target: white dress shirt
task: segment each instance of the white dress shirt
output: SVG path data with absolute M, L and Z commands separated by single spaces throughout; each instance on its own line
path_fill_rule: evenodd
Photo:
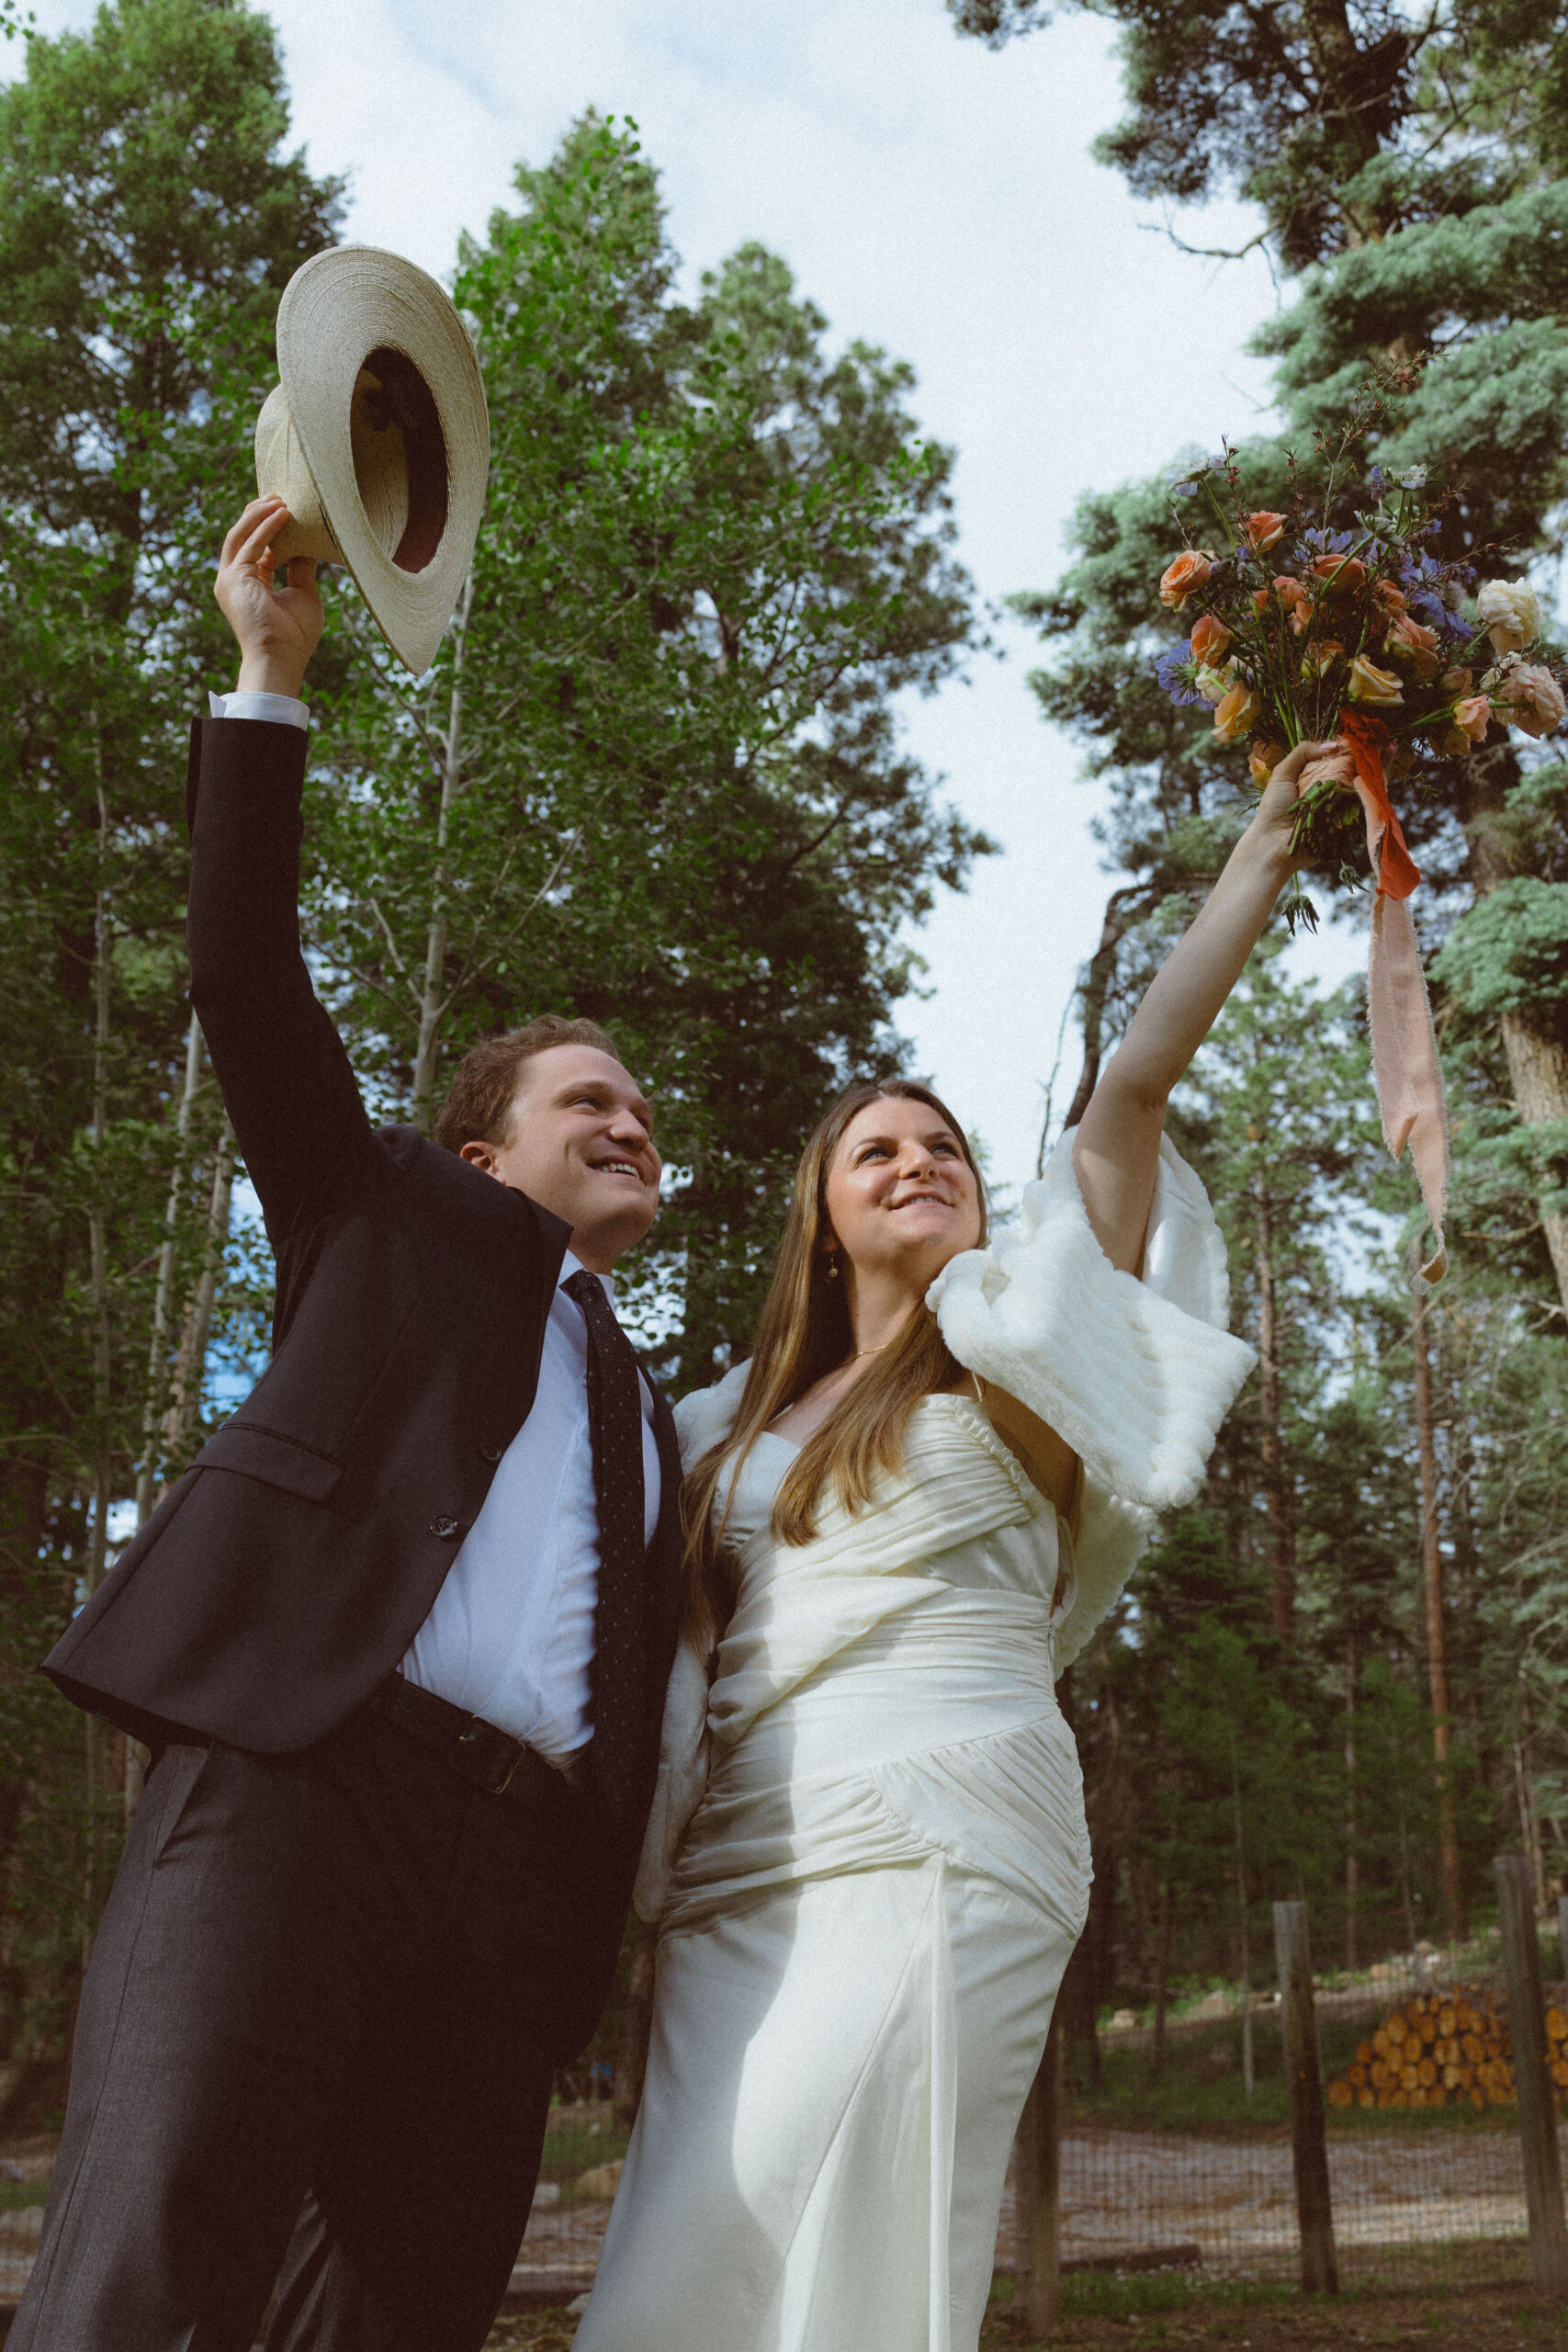
M 582 1311 L 558 1285 L 546 1324 L 535 1405 L 496 1469 L 485 1500 L 400 1668 L 406 1678 L 560 1762 L 588 1742 L 600 1545 L 587 1403 L 588 1337 Z M 308 726 L 307 706 L 290 697 L 246 692 L 210 695 L 212 717 Z M 652 1541 L 660 1504 L 660 1472 L 649 1384 L 640 1377 L 646 1544 Z M 558 1281 L 582 1269 L 569 1250 Z M 615 1306 L 614 1282 L 598 1278 Z
M 530 1414 L 501 1461 L 484 1503 L 400 1668 L 405 1677 L 559 1761 L 585 1744 L 591 1735 L 590 1702 L 600 1547 L 587 1405 L 588 1337 L 582 1311 L 558 1285 L 546 1326 L 537 1391 Z M 650 1390 L 641 1378 L 645 1543 L 651 1543 L 659 1514 L 660 1480 Z M 569 1250 L 559 1282 L 581 1269 Z M 599 1278 L 614 1306 L 614 1283 Z

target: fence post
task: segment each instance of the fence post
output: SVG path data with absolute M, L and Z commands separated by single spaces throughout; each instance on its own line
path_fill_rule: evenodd
M 1307 1907 L 1303 1902 L 1274 1903 L 1273 1917 L 1281 2005 L 1284 2053 L 1290 2086 L 1293 2170 L 1301 2246 L 1303 2291 L 1337 2294 L 1338 2284 L 1333 2229 L 1321 2066 L 1315 2023 Z
M 1533 2283 L 1540 2292 L 1560 2299 L 1568 2294 L 1568 2229 L 1565 2225 L 1552 2086 L 1549 2067 L 1533 1880 L 1529 1863 L 1523 1856 L 1505 1855 L 1495 1860 L 1503 1957 L 1530 2239 Z
M 1035 2334 L 1054 2333 L 1059 2324 L 1060 2205 L 1060 2088 L 1062 2054 L 1060 1998 L 1054 2008 L 1043 2055 L 1025 2104 L 1019 2128 L 1015 2271 L 1016 2304 L 1028 2328 Z

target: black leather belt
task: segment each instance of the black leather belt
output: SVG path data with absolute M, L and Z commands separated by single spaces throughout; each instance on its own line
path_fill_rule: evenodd
M 388 1715 L 412 1738 L 439 1753 L 452 1770 L 493 1795 L 504 1795 L 523 1803 L 555 1802 L 585 1794 L 588 1775 L 582 1756 L 575 1755 L 558 1766 L 492 1724 L 394 1673 L 373 1694 L 371 1705 Z

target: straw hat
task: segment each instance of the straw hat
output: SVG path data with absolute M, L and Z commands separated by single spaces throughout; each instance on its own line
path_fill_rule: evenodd
M 482 384 L 472 344 L 448 296 L 434 278 L 399 255 L 365 245 L 322 251 L 301 266 L 284 290 L 276 326 L 281 381 L 263 407 L 254 435 L 258 490 L 285 498 L 292 521 L 273 545 L 279 564 L 298 556 L 345 563 L 392 650 L 416 676 L 429 668 L 457 601 L 477 539 L 488 477 L 489 430 Z

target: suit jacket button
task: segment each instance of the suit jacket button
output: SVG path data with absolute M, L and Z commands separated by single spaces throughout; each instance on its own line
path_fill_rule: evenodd
M 494 1464 L 500 1462 L 506 1448 L 500 1442 L 479 1441 L 477 1449 L 481 1459 L 488 1464 Z
M 456 1518 L 446 1514 L 439 1514 L 430 1521 L 430 1532 L 440 1539 L 450 1540 L 460 1532 L 460 1523 Z

